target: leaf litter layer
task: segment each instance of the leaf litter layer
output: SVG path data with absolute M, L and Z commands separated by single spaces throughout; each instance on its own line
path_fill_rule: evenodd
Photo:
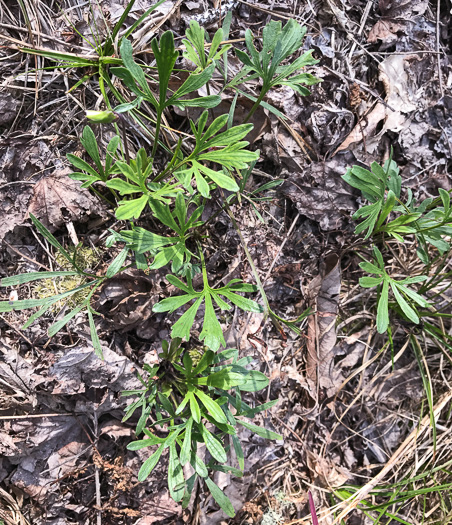
M 257 35 L 269 16 L 285 19 L 296 16 L 310 27 L 305 45 L 320 61 L 314 72 L 324 80 L 304 99 L 284 85 L 270 91 L 265 100 L 277 110 L 259 109 L 254 115 L 253 143 L 263 152 L 247 183 L 248 199 L 233 210 L 274 311 L 285 318 L 297 318 L 308 305 L 318 309 L 299 337 L 286 330 L 284 337 L 258 314 L 234 312 L 225 339 L 243 355 L 252 356 L 272 380 L 260 402 L 279 398 L 279 403 L 261 417 L 284 436 L 284 443 L 271 444 L 244 431 L 247 474 L 241 480 L 220 472 L 216 481 L 233 502 L 238 514 L 231 522 L 309 523 L 308 486 L 314 493 L 318 516 L 336 522 L 355 505 L 336 507 L 342 500 L 359 497 L 359 511 L 351 511 L 352 523 L 401 522 L 447 523 L 451 512 L 447 451 L 450 447 L 450 353 L 448 337 L 447 317 L 420 330 L 403 323 L 394 326 L 391 345 L 376 332 L 374 295 L 358 287 L 359 261 L 353 254 L 354 242 L 350 216 L 362 203 L 340 178 L 352 164 L 386 161 L 391 145 L 404 182 L 420 198 L 437 195 L 437 188 L 450 189 L 450 97 L 445 73 L 448 11 L 445 5 L 429 6 L 427 2 L 399 3 L 327 2 L 317 5 L 234 4 L 230 38 L 242 38 L 249 25 Z M 100 291 L 99 310 L 106 317 L 100 335 L 106 363 L 99 362 L 92 353 L 88 318 L 76 315 L 66 332 L 48 340 L 46 330 L 56 319 L 42 318 L 24 333 L 18 330 L 27 318 L 20 312 L 2 314 L 2 405 L 1 518 L 6 522 L 92 523 L 99 516 L 109 523 L 220 523 L 224 518 L 213 501 L 201 493 L 187 516 L 169 497 L 162 471 L 155 470 L 145 484 L 136 484 L 138 469 L 148 455 L 124 450 L 132 435 L 132 427 L 121 422 L 126 401 L 118 393 L 140 387 L 131 369 L 154 363 L 161 340 L 169 337 L 169 323 L 152 308 L 162 297 L 174 293 L 158 272 L 148 275 L 126 271 Z M 52 181 L 65 166 L 65 153 L 82 154 L 78 139 L 82 134 L 85 108 L 93 109 L 100 95 L 97 77 L 85 79 L 82 88 L 67 93 L 90 69 L 54 69 L 54 63 L 13 49 L 21 45 L 80 55 L 94 54 L 88 43 L 108 38 L 108 27 L 120 19 L 124 5 L 69 5 L 63 14 L 55 3 L 24 3 L 22 9 L 2 3 L 2 76 L 7 80 L 0 93 L 2 133 L 1 153 L 2 275 L 54 269 L 54 252 L 25 225 L 27 211 L 43 213 L 63 245 L 75 244 L 74 231 L 98 251 L 98 270 L 112 262 L 104 259 L 101 224 L 113 224 L 102 205 L 93 210 L 89 193 L 67 195 L 67 208 L 46 191 L 60 192 Z M 231 277 L 252 280 L 242 245 L 225 214 L 212 220 L 210 253 L 205 265 L 216 287 L 225 285 Z M 151 36 L 169 28 L 183 36 L 190 19 L 209 20 L 215 33 L 215 7 L 195 2 L 164 2 L 132 36 L 135 50 L 151 65 L 148 43 Z M 392 253 L 390 275 L 419 275 L 419 263 L 408 240 L 402 245 L 388 243 Z M 127 134 L 131 154 L 141 145 L 151 150 L 153 143 L 142 122 L 157 118 L 151 106 L 143 104 L 141 120 L 129 124 Z M 185 115 L 177 109 L 162 120 L 169 142 L 190 131 L 180 125 Z M 248 116 L 259 89 L 251 84 L 250 91 L 237 97 L 236 126 Z M 285 185 L 273 185 L 270 201 L 259 201 L 258 187 L 281 179 Z M 129 13 L 124 28 L 129 27 L 151 6 L 143 2 Z M 448 307 L 447 281 L 433 290 Z M 100 144 L 108 145 L 112 134 L 107 128 L 98 130 Z M 220 109 L 227 113 L 235 98 L 225 93 Z M 341 256 L 342 276 L 331 262 L 331 251 Z M 21 288 L 21 299 L 33 298 L 32 287 Z M 218 208 L 212 202 L 204 213 L 214 215 Z M 229 68 L 238 68 L 238 60 L 231 56 Z M 185 82 L 182 75 L 174 91 Z

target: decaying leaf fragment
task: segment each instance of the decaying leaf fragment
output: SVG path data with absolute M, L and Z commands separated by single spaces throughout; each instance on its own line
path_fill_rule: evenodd
M 63 224 L 72 221 L 76 221 L 93 212 L 99 213 L 102 208 L 102 206 L 98 200 L 90 194 L 88 190 L 82 189 L 80 182 L 71 179 L 67 176 L 71 171 L 66 169 L 64 170 L 56 171 L 52 174 L 41 179 L 34 187 L 33 195 L 27 211 L 35 216 L 52 232 Z
M 320 274 L 312 280 L 308 286 L 307 293 L 309 300 L 309 305 L 316 313 L 308 317 L 308 339 L 307 346 L 308 350 L 307 361 L 307 380 L 311 388 L 311 395 L 318 400 L 318 394 L 321 390 L 328 397 L 333 396 L 337 391 L 342 381 L 340 372 L 334 370 L 334 350 L 336 343 L 336 323 L 341 285 L 341 276 L 340 261 L 337 255 L 331 254 L 322 261 Z

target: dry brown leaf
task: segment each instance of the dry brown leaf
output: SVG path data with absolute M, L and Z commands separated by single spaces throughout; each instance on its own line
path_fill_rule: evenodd
M 382 16 L 372 28 L 369 33 L 368 38 L 368 43 L 374 43 L 380 40 L 386 44 L 390 44 L 398 39 L 398 33 L 402 32 L 406 34 L 411 29 L 407 23 L 419 16 L 424 14 L 428 6 L 428 0 L 380 0 L 379 5 L 379 10 Z
M 413 90 L 406 71 L 409 67 L 409 60 L 415 58 L 415 55 L 391 55 L 381 62 L 379 66 L 380 73 L 379 78 L 384 84 L 387 97 L 386 98 L 387 103 L 398 112 L 407 113 L 414 111 L 417 107 L 413 99 L 414 95 Z
M 415 17 L 424 14 L 428 7 L 428 0 L 379 0 L 379 11 L 385 18 L 389 18 L 407 20 L 411 20 Z
M 307 464 L 309 468 L 320 481 L 322 486 L 327 487 L 338 487 L 346 483 L 353 475 L 345 468 L 340 466 L 340 460 L 338 457 L 335 465 L 331 459 L 322 457 L 316 453 L 308 449 L 306 450 L 307 456 Z
M 309 298 L 310 306 L 316 313 L 310 316 L 308 321 L 307 360 L 307 371 L 306 376 L 311 388 L 311 394 L 317 398 L 318 390 L 324 390 L 328 397 L 334 396 L 341 384 L 343 379 L 339 371 L 334 369 L 334 350 L 336 343 L 336 329 L 335 324 L 338 310 L 339 296 L 341 285 L 341 276 L 340 261 L 337 255 L 331 253 L 323 262 L 320 274 L 312 280 L 308 287 L 307 294 Z
M 33 196 L 28 208 L 28 213 L 36 216 L 49 230 L 54 231 L 63 224 L 72 221 L 77 221 L 94 212 L 99 213 L 102 208 L 100 202 L 91 195 L 88 190 L 81 188 L 81 183 L 77 181 L 71 180 L 68 176 L 71 170 L 65 169 L 66 170 L 55 171 L 52 175 L 42 178 L 34 187 Z
M 342 177 L 352 159 L 346 155 L 341 155 L 324 162 L 315 162 L 305 169 L 289 175 L 281 187 L 283 194 L 292 201 L 301 214 L 319 223 L 321 229 L 328 231 L 335 230 L 345 225 L 349 213 L 356 208 L 355 199 L 351 196 L 350 191 Z
M 362 122 L 357 124 L 350 134 L 334 153 L 350 148 L 354 145 L 360 144 L 364 139 L 366 143 L 366 149 L 370 154 L 374 151 L 383 135 L 388 131 L 400 132 L 406 128 L 408 119 L 407 115 L 417 109 L 414 91 L 408 76 L 409 60 L 415 58 L 415 55 L 392 55 L 385 59 L 379 66 L 380 72 L 379 78 L 385 86 L 387 106 L 378 102 L 374 109 Z M 385 122 L 379 134 L 374 135 L 378 125 L 384 118 Z
M 380 19 L 374 26 L 370 31 L 367 39 L 368 43 L 375 43 L 379 40 L 388 44 L 398 39 L 397 33 L 405 28 L 405 24 L 387 20 Z
M 339 152 L 345 150 L 350 149 L 352 145 L 360 143 L 365 139 L 372 136 L 375 132 L 379 123 L 386 117 L 386 109 L 383 103 L 377 103 L 373 110 L 364 118 L 361 124 L 357 124 L 348 136 L 335 152 L 334 155 Z

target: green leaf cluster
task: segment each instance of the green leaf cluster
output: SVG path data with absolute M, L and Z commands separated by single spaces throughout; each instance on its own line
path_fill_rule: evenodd
M 93 162 L 96 168 L 94 168 L 87 162 L 75 155 L 67 153 L 66 157 L 72 165 L 81 171 L 72 173 L 68 176 L 74 180 L 83 181 L 82 188 L 89 188 L 95 182 L 106 182 L 111 174 L 115 158 L 115 154 L 120 143 L 120 136 L 114 136 L 107 145 L 105 162 L 102 163 L 96 138 L 93 131 L 90 126 L 85 126 L 80 140 L 86 151 Z
M 384 222 L 396 206 L 396 201 L 400 198 L 401 184 L 401 178 L 399 174 L 399 170 L 395 163 L 390 158 L 383 167 L 375 162 L 371 163 L 371 171 L 359 166 L 354 166 L 346 171 L 348 172 L 342 177 L 349 185 L 360 190 L 365 198 L 372 203 L 361 207 L 353 216 L 354 220 L 365 217 L 365 220 L 356 227 L 355 232 L 357 234 L 367 230 L 365 237 L 367 239 L 373 234 L 379 232 L 383 226 Z M 411 229 L 405 225 L 416 220 L 417 216 L 405 216 L 403 221 L 392 223 L 385 225 L 386 231 L 397 238 L 403 233 L 411 232 Z
M 426 265 L 429 260 L 428 245 L 434 246 L 442 256 L 451 248 L 450 239 L 452 232 L 452 212 L 450 204 L 450 193 L 443 189 L 439 189 L 440 196 L 436 199 L 426 198 L 419 204 L 415 201 L 411 190 L 407 189 L 406 199 L 401 199 L 402 181 L 397 164 L 390 158 L 382 167 L 375 162 L 371 163 L 371 171 L 359 166 L 352 166 L 342 178 L 351 186 L 360 190 L 364 198 L 372 203 L 358 209 L 353 216 L 354 219 L 366 218 L 355 228 L 356 235 L 366 231 L 365 239 L 375 235 L 387 235 L 402 243 L 406 235 L 413 235 L 418 245 L 417 252 L 422 262 Z
M 378 248 L 374 247 L 373 251 L 374 257 L 374 262 L 364 261 L 360 263 L 360 267 L 365 271 L 377 277 L 364 277 L 360 278 L 359 282 L 362 287 L 367 288 L 379 287 L 379 296 L 377 312 L 377 329 L 379 333 L 384 333 L 388 329 L 389 323 L 389 290 L 391 289 L 396 302 L 404 316 L 410 321 L 414 323 L 419 323 L 419 315 L 417 311 L 416 305 L 427 309 L 430 305 L 426 299 L 407 286 L 414 284 L 423 282 L 427 280 L 427 276 L 419 276 L 411 277 L 396 281 L 388 275 L 386 271 L 382 254 Z
M 121 56 L 124 66 L 111 68 L 112 73 L 122 80 L 128 89 L 137 96 L 140 101 L 144 100 L 152 104 L 157 111 L 157 115 L 161 115 L 166 107 L 173 105 L 180 108 L 193 107 L 200 107 L 211 108 L 219 104 L 221 98 L 217 95 L 185 99 L 183 97 L 201 88 L 211 79 L 215 66 L 212 64 L 198 73 L 191 73 L 182 85 L 171 95 L 167 96 L 170 78 L 179 54 L 174 45 L 174 34 L 170 31 L 163 33 L 159 41 L 156 37 L 150 42 L 157 64 L 159 93 L 158 98 L 150 89 L 147 76 L 140 65 L 136 63 L 133 57 L 133 48 L 131 42 L 123 38 L 120 48 Z
M 280 435 L 249 422 L 257 413 L 271 408 L 277 401 L 268 402 L 253 408 L 242 400 L 241 392 L 255 392 L 268 386 L 269 381 L 261 372 L 248 370 L 249 358 L 239 359 L 237 350 L 230 349 L 217 353 L 207 349 L 196 364 L 192 359 L 189 351 L 181 346 L 181 339 L 175 338 L 169 344 L 164 341 L 159 364 L 153 367 L 145 366 L 148 378 L 139 377 L 144 386 L 142 390 L 122 392 L 126 396 L 139 395 L 138 399 L 129 405 L 124 420 L 129 419 L 136 410 L 141 411 L 136 430 L 137 437 L 142 433 L 147 437 L 131 442 L 128 446 L 128 450 L 137 450 L 147 447 L 157 447 L 139 469 L 138 479 L 143 482 L 156 466 L 165 449 L 169 449 L 168 483 L 171 496 L 185 507 L 188 503 L 195 483 L 203 481 L 220 507 L 231 517 L 235 514 L 232 504 L 224 493 L 212 480 L 213 473 L 219 470 L 242 476 L 244 468 L 244 453 L 238 436 L 237 424 L 267 439 L 283 439 Z M 228 440 L 231 440 L 241 470 L 226 464 L 231 451 Z M 211 457 L 207 464 L 199 455 L 199 444 L 204 444 Z M 183 468 L 187 463 L 192 466 L 194 474 L 186 479 Z
M 172 312 L 194 300 L 194 302 L 173 325 L 171 333 L 173 338 L 189 339 L 191 330 L 197 313 L 204 302 L 204 318 L 201 332 L 199 338 L 209 348 L 217 352 L 221 345 L 225 346 L 223 331 L 214 309 L 215 304 L 222 310 L 231 310 L 231 305 L 224 301 L 225 298 L 242 310 L 256 312 L 263 312 L 262 307 L 254 301 L 240 295 L 236 292 L 254 292 L 258 289 L 253 285 L 243 283 L 237 279 L 233 279 L 225 286 L 218 288 L 210 288 L 203 257 L 201 252 L 203 276 L 203 290 L 198 292 L 194 290 L 190 275 L 187 272 L 187 284 L 175 276 L 170 274 L 165 277 L 174 286 L 182 291 L 182 295 L 170 297 L 162 300 L 153 307 L 153 312 Z
M 227 124 L 228 115 L 222 115 L 216 118 L 204 132 L 208 117 L 208 112 L 204 111 L 198 121 L 197 126 L 190 119 L 190 125 L 196 141 L 193 152 L 183 162 L 184 166 L 175 172 L 176 176 L 187 190 L 191 191 L 193 178 L 200 194 L 204 197 L 210 197 L 210 189 L 208 179 L 220 187 L 233 192 L 239 191 L 239 187 L 229 171 L 247 168 L 249 163 L 255 162 L 259 157 L 259 153 L 245 150 L 249 143 L 242 140 L 252 128 L 252 124 L 244 124 L 232 127 L 220 133 L 221 129 Z M 216 163 L 222 166 L 223 172 L 213 170 L 204 163 Z
M 129 35 L 162 0 L 153 6 L 118 40 L 120 28 L 134 4 L 132 0 L 105 43 L 96 42 L 97 58 L 72 62 L 61 53 L 48 52 L 45 56 L 65 61 L 67 67 L 92 67 L 97 75 L 106 110 L 87 114 L 94 124 L 114 126 L 117 134 L 109 142 L 104 156 L 91 126 L 85 126 L 80 140 L 87 154 L 84 159 L 69 153 L 66 158 L 78 170 L 69 176 L 106 201 L 118 221 L 106 241 L 106 247 L 116 249 L 108 266 L 99 276 L 78 263 L 77 252 L 64 247 L 35 217 L 31 217 L 35 227 L 65 262 L 60 270 L 19 275 L 4 279 L 1 285 L 16 286 L 44 279 L 78 277 L 81 284 L 63 293 L 44 298 L 0 302 L 0 312 L 36 308 L 24 327 L 43 315 L 51 313 L 51 305 L 66 300 L 66 309 L 48 330 L 52 337 L 79 313 L 86 311 L 94 350 L 102 358 L 102 347 L 96 327 L 92 297 L 106 281 L 133 265 L 140 270 L 153 271 L 170 265 L 169 283 L 182 293 L 163 298 L 152 308 L 157 314 L 184 309 L 171 327 L 172 341 L 164 344 L 156 367 L 143 366 L 148 378 L 138 376 L 144 388 L 124 393 L 135 398 L 126 411 L 124 421 L 138 412 L 136 434 L 146 436 L 129 444 L 129 450 L 156 447 L 140 469 L 139 481 L 146 479 L 164 454 L 168 453 L 168 483 L 171 496 L 186 506 L 196 483 L 204 482 L 215 500 L 228 515 L 234 516 L 233 505 L 212 479 L 215 470 L 241 476 L 244 469 L 244 455 L 236 429 L 240 426 L 266 439 L 282 439 L 278 434 L 249 422 L 255 415 L 274 406 L 275 400 L 254 407 L 242 400 L 242 394 L 256 392 L 268 387 L 269 381 L 260 371 L 247 369 L 252 359 L 239 357 L 236 349 L 219 350 L 226 346 L 221 315 L 235 306 L 244 311 L 263 312 L 261 305 L 244 295 L 258 291 L 256 286 L 234 279 L 218 288 L 209 285 L 202 244 L 209 235 L 208 222 L 202 220 L 206 202 L 216 190 L 223 200 L 223 207 L 243 198 L 251 202 L 257 214 L 257 202 L 271 198 L 263 193 L 276 187 L 281 181 L 274 181 L 246 192 L 245 185 L 259 157 L 259 151 L 250 151 L 246 138 L 253 124 L 233 125 L 236 99 L 246 81 L 262 77 L 263 86 L 253 108 L 262 105 L 279 116 L 284 116 L 262 100 L 268 90 L 285 84 L 304 96 L 310 92 L 306 87 L 321 80 L 300 70 L 315 63 L 311 50 L 290 62 L 289 57 L 300 49 L 306 29 L 291 19 L 285 26 L 273 21 L 263 30 L 262 51 L 257 51 L 251 30 L 246 32 L 246 44 L 249 54 L 235 50 L 245 67 L 228 83 L 227 54 L 233 46 L 221 43 L 229 36 L 230 14 L 211 39 L 196 21 L 191 21 L 183 41 L 185 58 L 196 66 L 195 71 L 188 72 L 175 69 L 179 54 L 171 30 L 150 41 L 155 67 L 137 61 Z M 162 128 L 172 106 L 182 109 L 205 108 L 198 118 L 187 119 L 193 136 L 175 141 L 162 139 Z M 149 151 L 132 143 L 126 136 L 131 117 L 154 140 Z M 214 115 L 206 110 L 218 106 L 226 89 L 235 90 L 236 97 L 228 114 Z M 205 346 L 200 353 L 194 346 L 192 334 L 197 316 L 202 318 L 199 339 Z M 220 72 L 224 85 L 219 89 L 216 76 L 215 94 L 210 94 L 210 83 L 216 70 Z M 81 303 L 71 308 L 67 299 L 81 291 L 85 294 Z M 199 444 L 204 444 L 212 459 L 205 463 L 198 454 Z M 202 271 L 202 290 L 195 289 L 192 278 Z M 226 463 L 233 450 L 241 470 Z M 151 115 L 152 128 L 143 122 L 144 110 Z M 194 474 L 186 479 L 183 466 L 193 466 Z M 272 318 L 292 326 L 296 321 L 286 322 L 271 311 Z M 110 93 L 120 104 L 112 110 Z M 117 45 L 121 58 L 110 57 Z M 92 76 L 88 72 L 74 88 Z M 218 188 L 233 193 L 225 196 Z M 120 90 L 114 76 L 123 83 Z M 207 96 L 198 96 L 202 87 Z
M 262 87 L 258 98 L 250 113 L 249 117 L 259 105 L 268 91 L 276 86 L 287 85 L 300 95 L 310 95 L 310 90 L 305 87 L 319 83 L 320 79 L 309 73 L 296 73 L 306 66 L 317 64 L 318 60 L 312 57 L 312 50 L 307 51 L 294 60 L 286 64 L 282 64 L 288 57 L 296 52 L 301 48 L 303 39 L 307 29 L 301 26 L 297 21 L 291 19 L 283 27 L 280 21 L 270 21 L 263 30 L 261 52 L 256 49 L 252 32 L 249 28 L 245 34 L 245 40 L 248 53 L 235 48 L 235 53 L 245 67 L 230 84 L 234 86 L 257 77 L 262 78 Z
M 189 26 L 186 31 L 186 39 L 182 40 L 185 47 L 183 55 L 185 59 L 189 60 L 197 66 L 197 71 L 203 71 L 214 62 L 220 59 L 222 55 L 232 48 L 231 44 L 221 45 L 224 34 L 222 27 L 218 29 L 213 37 L 206 54 L 206 36 L 204 28 L 201 28 L 197 21 L 191 19 Z

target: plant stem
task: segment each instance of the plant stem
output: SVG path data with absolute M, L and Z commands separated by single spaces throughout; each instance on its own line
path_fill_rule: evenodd
M 158 145 L 158 141 L 160 130 L 162 114 L 162 110 L 163 109 L 159 108 L 157 113 L 156 126 L 155 131 L 154 142 L 151 155 L 152 159 L 154 160 Z
M 124 144 L 124 148 L 127 165 L 128 164 L 130 163 L 130 157 L 126 133 L 126 128 L 124 119 L 121 119 L 121 125 L 122 139 Z
M 111 202 L 108 198 L 103 195 L 91 185 L 89 189 L 90 189 L 99 197 L 103 200 L 107 202 L 110 206 L 115 207 L 115 204 Z M 115 191 L 111 189 L 110 189 L 111 192 Z M 117 197 L 115 193 L 114 192 L 114 196 Z
M 251 109 L 247 116 L 243 122 L 243 123 L 247 123 L 251 117 L 255 112 L 260 105 L 264 97 L 268 90 L 263 87 L 258 98 Z

